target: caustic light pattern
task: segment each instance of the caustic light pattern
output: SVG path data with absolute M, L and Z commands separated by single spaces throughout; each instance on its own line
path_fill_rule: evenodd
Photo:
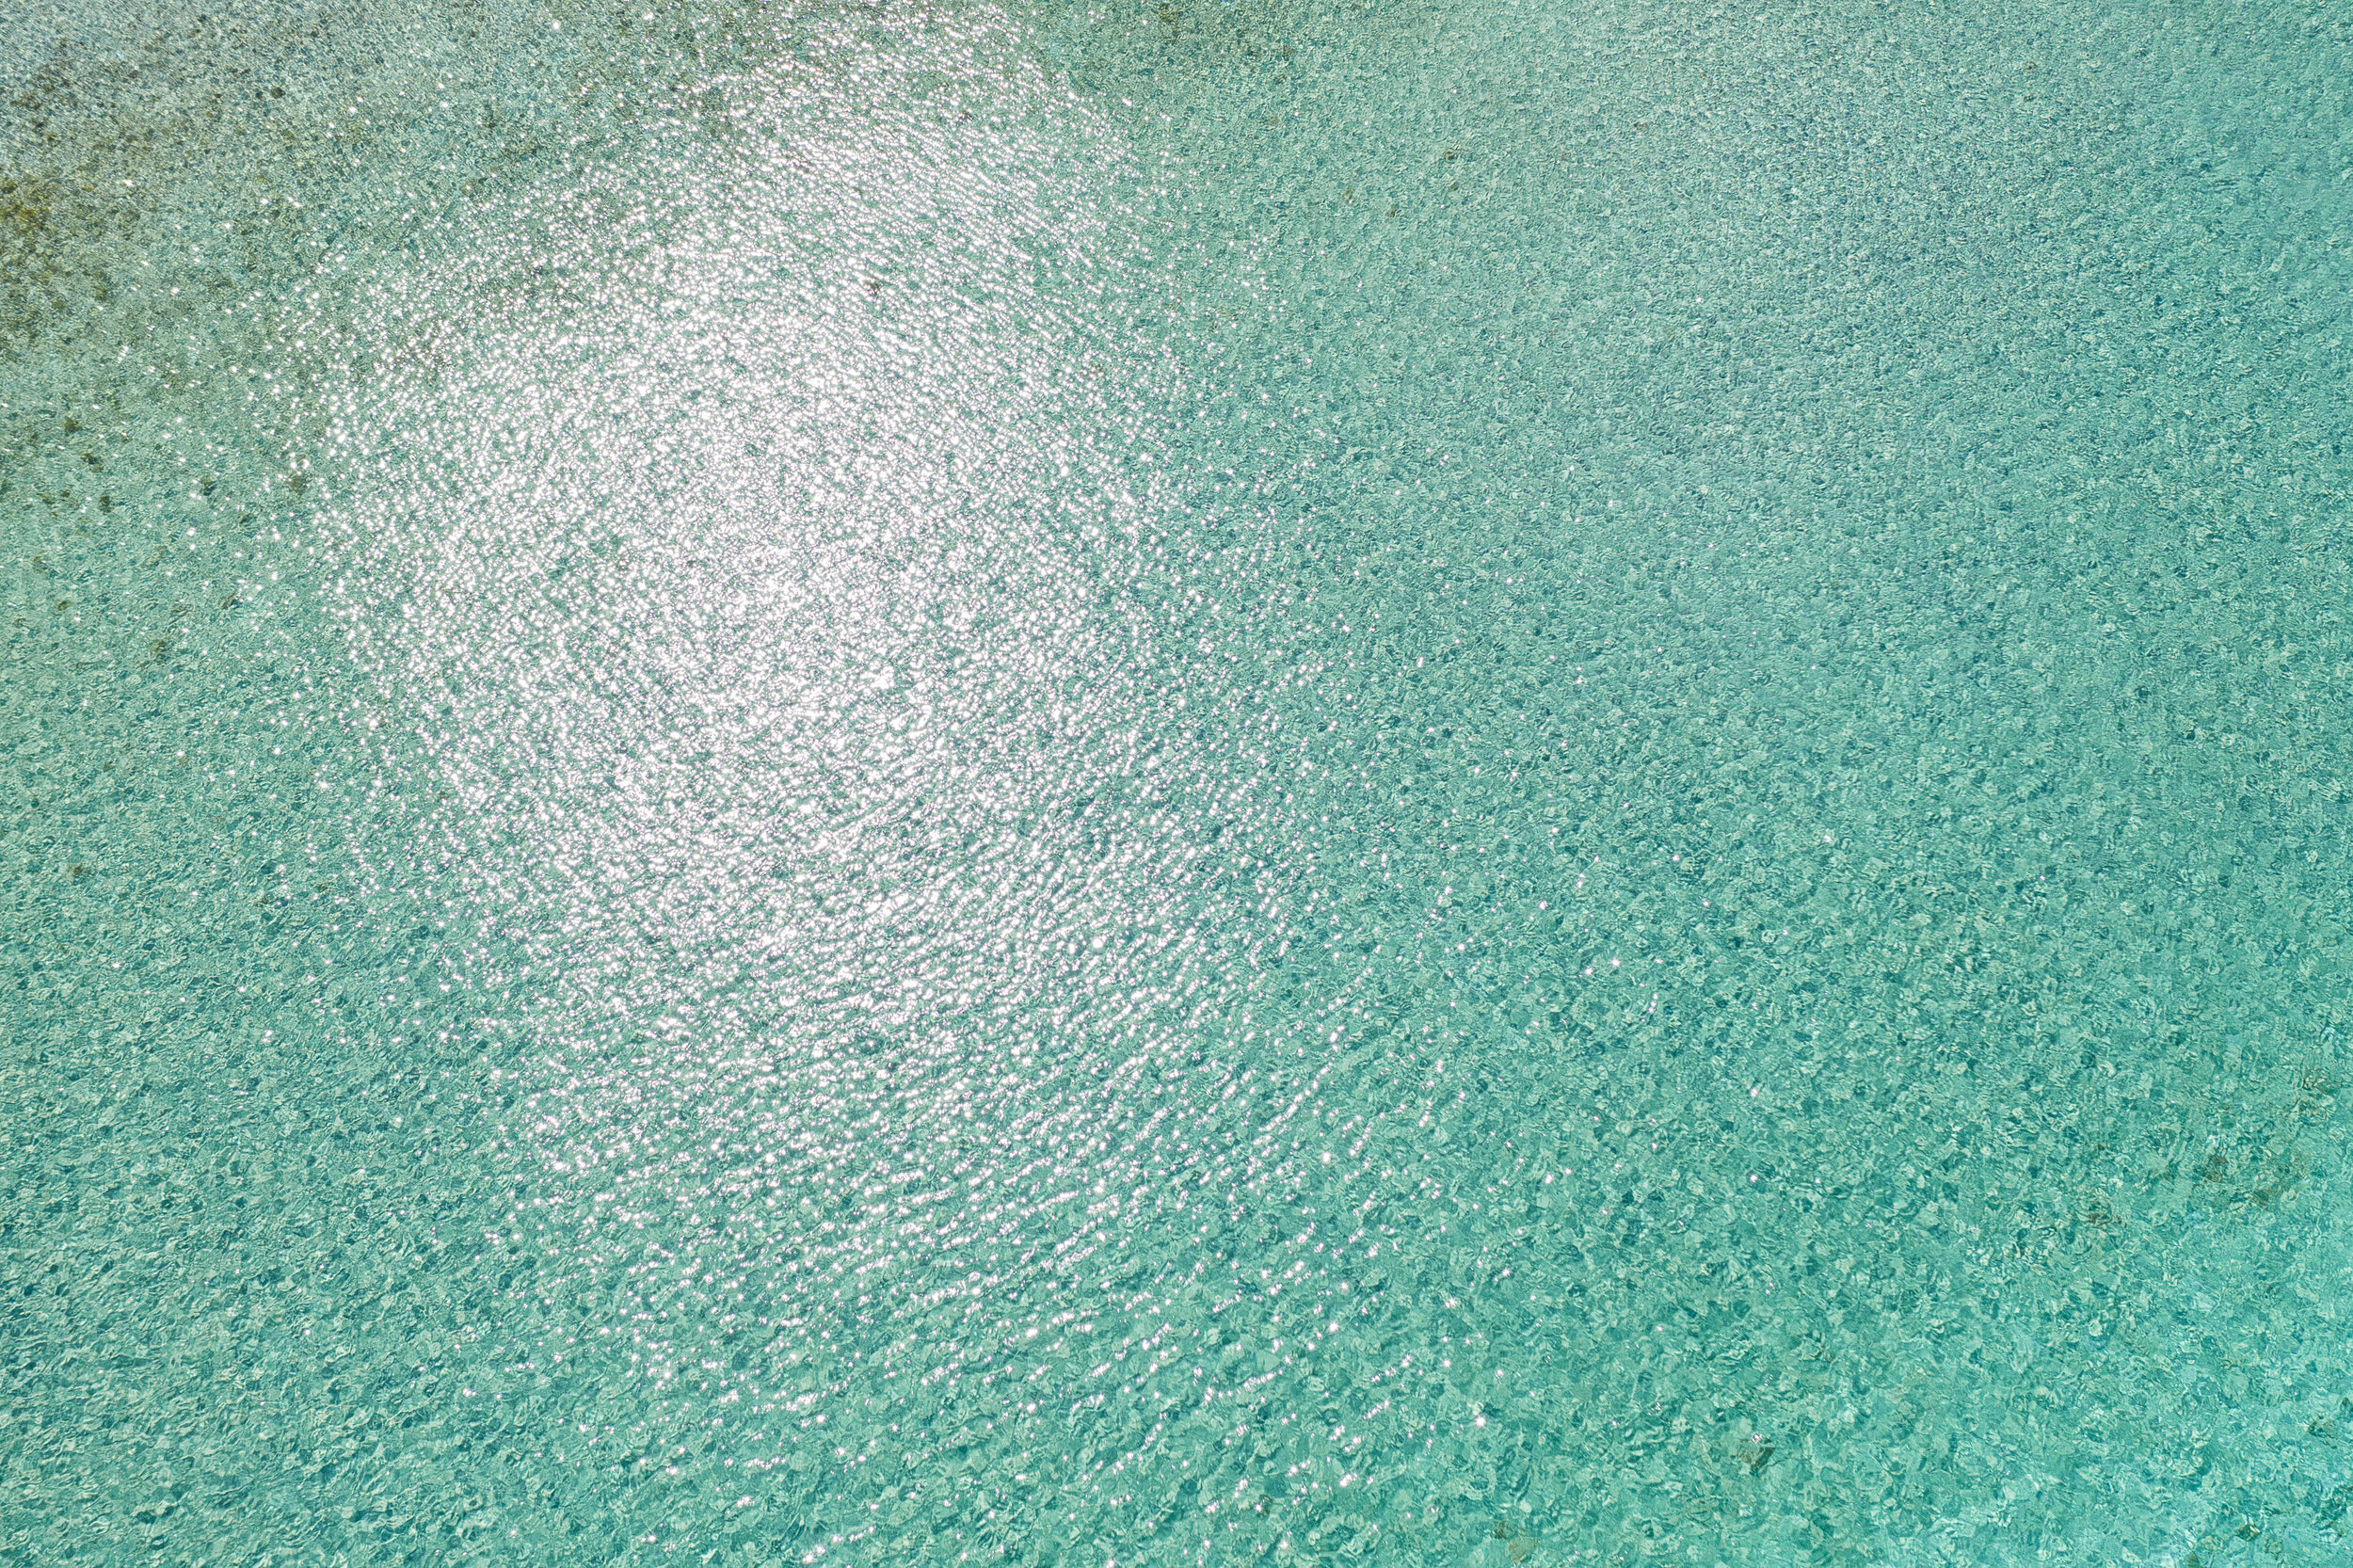
M 1341 1564 L 2255 1562 L 2332 1560 L 2353 1522 L 2346 1287 L 2347 354 L 2353 32 L 2328 8 L 1423 5 L 357 4 L 36 8 L 0 28 L 0 965 L 8 1140 L 0 1158 L 1 1542 L 28 1561 Z

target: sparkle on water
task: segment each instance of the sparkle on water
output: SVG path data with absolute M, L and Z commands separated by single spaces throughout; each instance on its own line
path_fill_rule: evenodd
M 0 552 L 6 1153 L 0 1156 L 0 1544 L 22 1561 L 1328 1564 L 2316 1562 L 2353 1536 L 2347 1029 L 2353 23 L 2333 4 L 1646 6 L 1630 0 L 1206 0 L 1004 8 L 951 0 L 32 3 L 0 24 Z

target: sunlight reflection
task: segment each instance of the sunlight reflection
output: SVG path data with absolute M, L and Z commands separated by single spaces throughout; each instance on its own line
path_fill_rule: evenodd
M 1071 273 L 1109 267 L 1093 205 L 1100 173 L 1020 124 L 1046 84 L 996 71 L 998 40 L 934 38 L 928 56 L 837 55 L 837 74 L 949 71 L 964 93 L 840 92 L 797 62 L 712 84 L 735 110 L 724 141 L 683 136 L 662 165 L 593 165 L 484 215 L 446 265 L 384 283 L 384 305 L 433 374 L 428 396 L 395 379 L 351 408 L 344 436 L 385 471 L 349 520 L 355 560 L 345 606 L 354 651 L 431 760 L 431 775 L 387 785 L 436 793 L 440 880 L 494 943 L 474 982 L 491 989 L 499 967 L 558 965 L 571 1015 L 528 1021 L 549 1052 L 574 1060 L 547 1085 L 541 1131 L 571 1169 L 614 1158 L 598 1129 L 674 1075 L 643 1042 L 805 1069 L 798 1112 L 823 1103 L 842 1039 L 953 1064 L 956 1014 L 1003 1014 L 1070 980 L 1085 932 L 1146 923 L 1175 846 L 1110 831 L 1088 803 L 1136 763 L 1128 680 L 1149 629 L 1104 590 L 1144 501 L 1128 492 L 1135 428 L 1106 404 L 1092 324 L 1070 318 Z M 1105 138 L 1063 104 L 1063 137 L 1099 151 Z

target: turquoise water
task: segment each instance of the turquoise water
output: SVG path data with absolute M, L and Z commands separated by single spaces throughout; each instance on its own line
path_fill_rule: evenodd
M 208 4 L 40 7 L 0 22 L 0 797 L 2 1557 L 25 1563 L 1992 1564 L 2336 1561 L 2353 1530 L 2347 776 L 2353 754 L 2351 21 L 2328 5 L 1208 4 Z

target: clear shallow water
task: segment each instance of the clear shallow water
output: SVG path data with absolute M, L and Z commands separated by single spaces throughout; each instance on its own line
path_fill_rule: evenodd
M 1965 1562 L 2329 1560 L 2353 1524 L 2345 1280 L 2348 215 L 2347 25 L 2329 8 L 1195 7 L 1042 13 L 910 8 L 370 8 L 119 15 L 64 7 L 9 22 L 0 421 L 8 1142 L 0 1190 L 8 1550 L 24 1561 Z

